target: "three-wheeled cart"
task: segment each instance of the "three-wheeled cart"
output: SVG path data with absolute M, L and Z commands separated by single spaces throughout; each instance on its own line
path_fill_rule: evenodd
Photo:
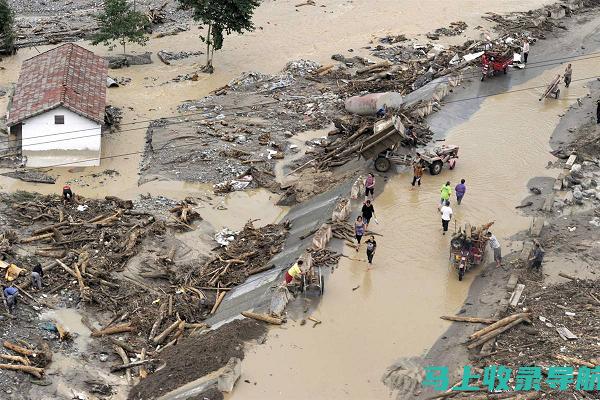
M 561 75 L 559 73 L 548 86 L 542 95 L 539 99 L 540 102 L 543 98 L 548 98 L 552 96 L 556 99 L 558 99 L 560 94 L 560 89 L 559 87 L 561 79 Z
M 302 291 L 303 293 L 309 290 L 313 289 L 317 289 L 320 295 L 323 295 L 324 291 L 324 278 L 322 272 L 321 266 L 316 267 L 312 266 L 302 277 Z
M 373 159 L 375 169 L 379 172 L 387 172 L 393 164 L 409 166 L 416 160 L 416 155 L 409 149 L 401 146 L 401 142 L 408 139 L 405 134 L 404 127 L 397 117 L 388 120 L 379 122 L 374 127 L 374 134 L 365 141 L 359 151 L 361 156 L 366 159 Z M 442 145 L 429 150 L 423 150 L 418 158 L 424 167 L 429 169 L 431 175 L 436 175 L 441 172 L 445 163 L 448 163 L 450 169 L 453 169 L 458 158 L 458 153 L 459 147 L 455 145 Z
M 485 258 L 488 239 L 487 235 L 489 227 L 494 223 L 492 222 L 478 227 L 474 227 L 467 223 L 455 232 L 450 242 L 450 261 L 458 275 L 458 279 L 462 281 L 464 274 L 473 267 L 480 264 Z
M 481 57 L 482 66 L 481 69 L 482 72 L 481 81 L 484 81 L 485 78 L 494 76 L 496 72 L 502 72 L 506 75 L 508 67 L 513 63 L 513 52 L 511 49 L 507 49 L 501 52 L 499 51 L 488 51 L 487 49 Z

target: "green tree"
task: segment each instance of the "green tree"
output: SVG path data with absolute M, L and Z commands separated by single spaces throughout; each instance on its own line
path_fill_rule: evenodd
M 14 17 L 13 12 L 9 5 L 7 0 L 0 0 L 0 53 L 13 54 L 15 53 L 16 49 L 14 45 L 15 36 L 14 31 Z
M 255 8 L 260 4 L 260 0 L 179 0 L 183 8 L 193 10 L 193 19 L 208 27 L 206 36 L 200 36 L 202 40 L 207 46 L 207 62 L 204 70 L 208 72 L 213 72 L 212 60 L 215 50 L 220 50 L 223 46 L 224 36 L 234 32 L 242 34 L 246 31 L 254 31 L 254 26 L 252 22 L 252 18 Z
M 104 4 L 104 12 L 97 17 L 99 26 L 99 30 L 93 37 L 92 44 L 96 45 L 100 43 L 108 46 L 111 50 L 117 45 L 113 42 L 117 42 L 123 46 L 123 51 L 125 54 L 125 44 L 129 42 L 145 45 L 148 40 L 145 31 L 148 21 L 144 14 L 138 12 L 125 0 L 106 0 Z

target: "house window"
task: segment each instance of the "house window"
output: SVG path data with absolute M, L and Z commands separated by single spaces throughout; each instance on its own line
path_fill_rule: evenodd
M 56 115 L 54 116 L 55 124 L 64 124 L 64 115 Z

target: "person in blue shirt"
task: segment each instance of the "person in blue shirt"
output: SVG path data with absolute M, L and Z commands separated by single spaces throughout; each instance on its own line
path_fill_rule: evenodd
M 13 286 L 8 286 L 10 287 L 3 286 L 3 294 L 6 300 L 7 305 L 10 313 L 12 313 L 15 306 L 16 306 L 17 302 L 18 289 Z
M 461 179 L 460 184 L 456 185 L 455 190 L 457 202 L 460 206 L 463 197 L 465 194 L 467 189 L 465 183 L 465 179 Z

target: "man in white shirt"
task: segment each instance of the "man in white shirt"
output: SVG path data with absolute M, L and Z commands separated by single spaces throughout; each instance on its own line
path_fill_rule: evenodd
M 488 240 L 493 251 L 494 255 L 494 260 L 498 268 L 501 264 L 502 260 L 501 251 L 501 246 L 499 242 L 495 236 L 490 232 L 487 233 Z
M 527 39 L 524 39 L 523 45 L 522 47 L 523 59 L 523 63 L 526 64 L 527 64 L 530 47 L 529 43 Z
M 445 201 L 444 205 L 440 208 L 440 212 L 442 220 L 443 234 L 444 236 L 448 230 L 449 223 L 451 219 L 453 214 L 453 210 L 450 206 L 450 202 L 449 201 Z

